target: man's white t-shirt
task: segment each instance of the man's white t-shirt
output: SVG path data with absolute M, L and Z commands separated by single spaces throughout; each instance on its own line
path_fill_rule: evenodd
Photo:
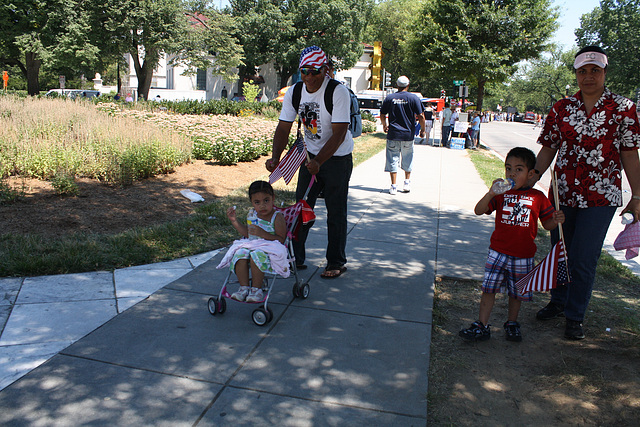
M 453 127 L 455 126 L 455 123 L 458 119 L 459 121 L 459 114 L 457 111 L 453 111 L 451 117 L 450 122 L 450 126 Z
M 336 86 L 333 95 L 333 111 L 332 116 L 327 112 L 324 101 L 324 93 L 329 80 L 327 77 L 318 91 L 311 93 L 307 92 L 306 85 L 303 84 L 300 103 L 298 111 L 303 121 L 306 148 L 312 155 L 317 155 L 322 148 L 332 135 L 332 123 L 350 123 L 350 107 L 351 101 L 348 89 L 342 83 Z M 285 122 L 296 122 L 297 113 L 293 107 L 292 98 L 295 85 L 292 85 L 287 91 L 283 100 L 283 107 L 279 119 Z M 344 140 L 337 150 L 333 155 L 342 156 L 350 154 L 353 150 L 354 142 L 350 131 L 347 131 Z

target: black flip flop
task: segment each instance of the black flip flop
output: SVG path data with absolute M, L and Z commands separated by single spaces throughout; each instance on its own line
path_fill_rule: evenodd
M 296 265 L 296 270 L 301 271 L 299 270 L 304 270 L 308 268 L 307 265 L 303 264 L 299 265 Z
M 326 267 L 324 271 L 320 275 L 321 278 L 326 279 L 333 279 L 339 277 L 347 271 L 347 267 L 345 266 L 341 266 L 339 267 Z M 324 274 L 328 271 L 338 271 L 338 274 L 330 276 Z

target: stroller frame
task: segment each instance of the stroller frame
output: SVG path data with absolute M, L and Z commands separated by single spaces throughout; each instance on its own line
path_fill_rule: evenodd
M 237 301 L 232 299 L 231 295 L 228 291 L 228 285 L 239 282 L 233 279 L 234 274 L 230 268 L 227 276 L 217 296 L 210 297 L 208 301 L 208 310 L 211 315 L 222 314 L 226 311 L 226 299 L 228 298 L 239 303 L 250 304 L 259 304 L 261 305 L 252 312 L 252 319 L 255 324 L 259 326 L 263 326 L 269 323 L 273 318 L 273 312 L 268 305 L 269 298 L 274 285 L 280 275 L 273 273 L 265 274 L 262 289 L 265 295 L 263 300 L 257 302 Z M 310 291 L 309 284 L 301 282 L 298 273 L 293 247 L 294 234 L 301 220 L 301 215 L 303 207 L 303 201 L 298 201 L 293 205 L 286 207 L 274 208 L 284 214 L 287 226 L 287 234 L 284 244 L 287 249 L 287 256 L 291 272 L 295 278 L 295 282 L 292 291 L 294 298 L 300 298 L 304 299 L 308 298 Z M 303 200 L 307 198 L 309 191 L 315 180 L 313 177 L 305 194 Z

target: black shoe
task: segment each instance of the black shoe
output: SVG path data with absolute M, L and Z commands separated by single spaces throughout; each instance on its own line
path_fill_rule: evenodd
M 465 339 L 475 341 L 482 341 L 490 339 L 490 325 L 485 326 L 481 321 L 477 321 L 472 323 L 470 327 L 459 332 L 459 336 Z
M 518 342 L 522 341 L 522 337 L 520 329 L 520 324 L 515 321 L 506 321 L 503 326 L 506 334 L 506 340 L 511 341 Z
M 548 302 L 547 306 L 537 312 L 536 317 L 539 320 L 549 320 L 558 317 L 564 317 L 564 308 L 563 306 L 553 302 Z
M 577 321 L 566 319 L 565 338 L 572 340 L 580 340 L 585 338 L 585 334 L 584 336 L 582 321 Z

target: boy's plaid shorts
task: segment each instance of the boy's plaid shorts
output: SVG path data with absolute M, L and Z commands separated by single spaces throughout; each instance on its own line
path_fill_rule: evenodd
M 490 248 L 485 266 L 484 280 L 482 286 L 482 291 L 486 293 L 498 293 L 507 291 L 509 296 L 522 301 L 532 301 L 532 291 L 522 293 L 516 288 L 515 284 L 529 272 L 534 266 L 534 258 L 520 258 L 503 254 Z

